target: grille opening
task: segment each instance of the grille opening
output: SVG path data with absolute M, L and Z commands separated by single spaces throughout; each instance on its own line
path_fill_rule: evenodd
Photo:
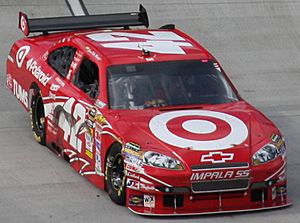
M 182 195 L 164 195 L 163 198 L 163 203 L 164 207 L 170 207 L 174 208 L 179 207 L 183 207 L 184 203 L 184 196 Z M 176 205 L 175 203 L 176 201 Z
M 193 192 L 198 193 L 204 193 L 220 191 L 225 191 L 225 192 L 229 190 L 244 190 L 248 188 L 249 183 L 249 179 L 247 178 L 242 178 L 240 179 L 218 180 L 208 181 L 192 182 L 192 188 Z
M 264 199 L 264 201 L 268 199 L 267 194 L 268 196 L 267 192 L 267 189 L 266 188 L 264 189 L 256 189 L 251 191 L 251 202 L 262 202 Z

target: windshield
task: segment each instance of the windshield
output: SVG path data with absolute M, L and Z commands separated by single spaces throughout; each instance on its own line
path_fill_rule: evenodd
M 220 68 L 216 62 L 208 60 L 185 60 L 179 61 L 156 62 L 124 65 L 115 65 L 108 68 L 109 105 L 111 109 L 142 109 L 154 107 L 195 105 L 196 104 L 218 104 L 232 102 L 238 100 L 236 95 L 226 80 Z

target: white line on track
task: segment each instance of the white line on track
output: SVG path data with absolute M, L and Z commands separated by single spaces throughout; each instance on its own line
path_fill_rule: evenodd
M 75 16 L 79 16 L 86 15 L 85 11 L 84 10 L 80 1 L 78 0 L 66 0 L 67 3 L 68 1 L 70 8 L 71 6 L 71 9 Z

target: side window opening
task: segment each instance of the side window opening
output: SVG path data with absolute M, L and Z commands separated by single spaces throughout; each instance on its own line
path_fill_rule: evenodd
M 59 74 L 63 77 L 66 77 L 67 75 L 74 56 L 76 51 L 76 49 L 72 47 L 66 46 L 61 48 L 60 48 L 50 53 L 48 59 L 48 64 Z
M 93 99 L 97 98 L 98 94 L 99 86 L 99 77 L 98 72 L 99 74 L 98 66 L 87 58 L 84 58 L 80 66 L 74 76 L 73 82 L 75 86 L 76 86 L 87 94 Z

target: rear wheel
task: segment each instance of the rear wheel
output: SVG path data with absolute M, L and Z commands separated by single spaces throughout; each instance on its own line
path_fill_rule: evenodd
M 123 158 L 121 152 L 121 145 L 117 144 L 116 144 L 114 145 L 113 145 L 109 152 L 107 157 L 106 168 L 106 188 L 111 200 L 120 205 L 125 205 L 126 197 L 126 177 L 124 171 L 124 163 Z
M 45 123 L 46 122 L 44 110 L 44 106 L 41 94 L 38 88 L 36 88 L 33 93 L 31 105 L 31 121 L 33 133 L 35 140 L 39 143 L 43 145 L 47 144 L 46 143 L 46 140 Z

